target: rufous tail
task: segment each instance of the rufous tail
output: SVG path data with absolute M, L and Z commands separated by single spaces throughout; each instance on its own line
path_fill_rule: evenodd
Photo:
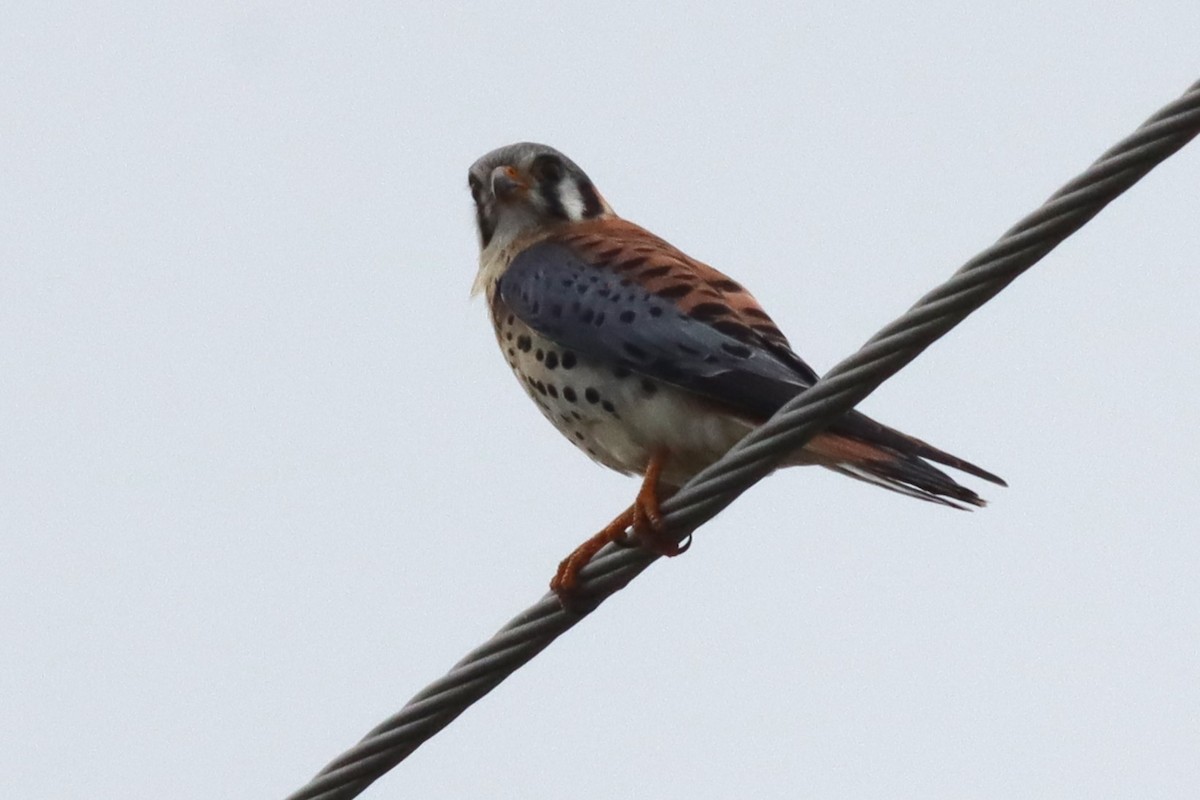
M 1003 486 L 1005 482 L 997 476 L 970 463 L 856 413 L 839 422 L 810 441 L 804 450 L 828 468 L 851 477 L 920 499 L 962 509 L 966 505 L 983 507 L 987 501 L 929 462 L 936 462 Z

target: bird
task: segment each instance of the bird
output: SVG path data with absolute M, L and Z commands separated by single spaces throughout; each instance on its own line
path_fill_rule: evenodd
M 605 467 L 643 479 L 632 505 L 562 560 L 549 586 L 566 606 L 579 589 L 579 572 L 605 544 L 633 542 L 658 555 L 675 556 L 687 549 L 663 530 L 661 503 L 820 377 L 791 347 L 787 339 L 746 287 L 635 223 L 619 217 L 583 169 L 560 151 L 543 144 L 521 142 L 495 149 L 476 160 L 468 172 L 479 242 L 479 262 L 471 295 L 483 293 L 499 346 L 515 376 L 545 417 L 574 445 Z M 783 460 L 782 466 L 817 465 L 909 496 L 956 508 L 986 505 L 984 500 L 933 464 L 945 466 L 1001 486 L 1007 485 L 999 476 L 852 409 Z

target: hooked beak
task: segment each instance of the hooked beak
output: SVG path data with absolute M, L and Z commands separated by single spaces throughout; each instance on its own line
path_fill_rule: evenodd
M 491 175 L 491 186 L 493 194 L 498 200 L 504 200 L 517 194 L 523 194 L 529 187 L 514 166 L 502 166 L 494 169 Z

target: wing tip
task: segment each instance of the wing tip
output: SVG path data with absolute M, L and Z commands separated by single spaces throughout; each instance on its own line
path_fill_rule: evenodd
M 936 459 L 931 459 L 950 467 L 1001 487 L 1008 488 L 1009 484 L 1004 479 L 997 475 L 981 468 L 969 462 L 954 458 L 953 461 L 947 461 Z

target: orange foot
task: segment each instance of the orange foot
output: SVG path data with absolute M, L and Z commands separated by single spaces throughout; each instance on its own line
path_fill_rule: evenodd
M 667 534 L 663 527 L 658 492 L 659 479 L 667 458 L 666 450 L 659 450 L 653 454 L 647 466 L 644 480 L 633 505 L 593 536 L 584 542 L 562 561 L 549 587 L 566 607 L 570 604 L 578 585 L 578 574 L 605 545 L 623 539 L 628 528 L 632 527 L 634 535 L 641 546 L 657 555 L 676 556 L 685 551 L 690 544 L 690 539 L 683 546 Z

